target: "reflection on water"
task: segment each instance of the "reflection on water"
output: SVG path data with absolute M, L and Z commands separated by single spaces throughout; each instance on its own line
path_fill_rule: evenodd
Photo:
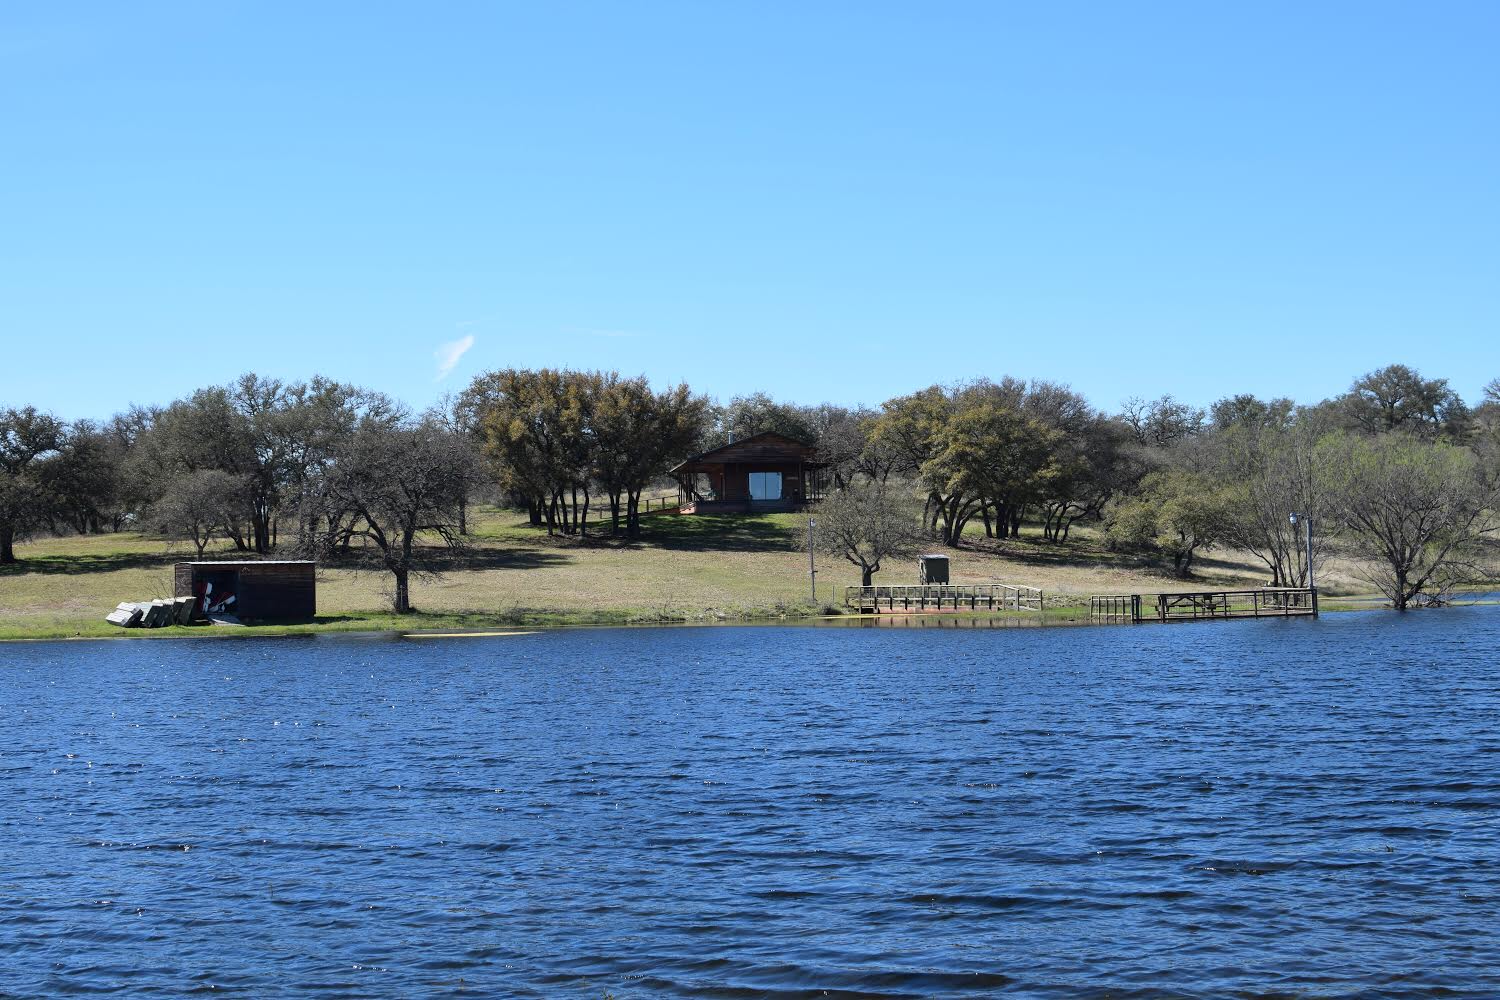
M 1023 614 L 974 616 L 964 615 L 921 613 L 912 614 L 886 613 L 875 615 L 847 616 L 820 619 L 813 624 L 819 627 L 878 628 L 987 629 L 1033 628 L 1086 621 L 1087 613 L 1081 611 L 1078 620 L 1053 618 L 1047 619 Z
M 1500 771 L 1500 607 L 1090 630 L 985 627 L 981 620 L 890 626 L 577 630 L 487 639 L 320 637 L 273 640 L 29 644 L 0 647 L 0 995 L 236 993 L 247 996 L 956 996 L 1500 996 Z

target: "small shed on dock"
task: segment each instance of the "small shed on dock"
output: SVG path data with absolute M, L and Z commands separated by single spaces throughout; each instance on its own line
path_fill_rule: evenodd
M 681 513 L 744 513 L 794 510 L 808 502 L 821 499 L 827 490 L 826 463 L 819 460 L 815 446 L 772 432 L 766 431 L 688 459 L 670 471 L 680 484 L 682 494 Z
M 177 596 L 194 598 L 194 617 L 220 614 L 232 616 L 242 621 L 308 621 L 316 616 L 316 565 L 314 561 L 258 560 L 254 561 L 204 561 L 177 563 L 174 568 L 174 588 Z

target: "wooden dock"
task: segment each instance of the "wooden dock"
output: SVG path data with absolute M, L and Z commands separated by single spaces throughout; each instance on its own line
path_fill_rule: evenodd
M 1090 621 L 1104 623 L 1125 623 L 1193 621 L 1211 619 L 1234 619 L 1276 617 L 1318 617 L 1318 596 L 1316 588 L 1258 588 L 1254 589 L 1166 593 L 1150 595 L 1098 595 L 1090 598 Z
M 929 584 L 905 586 L 846 586 L 844 602 L 846 606 L 861 613 L 915 613 L 971 610 L 1042 610 L 1042 590 L 1033 587 L 998 584 L 978 585 Z

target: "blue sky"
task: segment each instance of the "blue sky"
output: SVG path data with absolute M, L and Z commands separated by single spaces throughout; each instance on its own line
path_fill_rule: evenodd
M 133 402 L 162 402 L 250 369 L 289 379 L 320 373 L 387 391 L 420 407 L 487 367 L 610 367 L 726 397 L 759 390 L 801 402 L 874 403 L 930 383 L 1006 375 L 1067 381 L 1101 405 L 1168 392 L 1200 404 L 1240 390 L 1312 401 L 1343 390 L 1355 375 L 1397 360 L 1445 378 L 1471 400 L 1500 364 L 1500 3 L 1177 4 L 651 3 L 621 4 L 10 4 L 0 14 L 0 404 L 33 403 L 69 416 L 104 416 Z M 467 349 L 441 378 L 439 351 L 469 337 Z

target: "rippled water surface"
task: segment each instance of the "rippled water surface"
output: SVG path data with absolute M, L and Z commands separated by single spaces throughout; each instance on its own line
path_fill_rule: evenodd
M 986 631 L 741 628 L 567 631 L 492 639 L 328 638 L 0 645 L 0 995 L 42 996 L 92 992 L 176 996 L 198 991 L 255 996 L 1035 996 L 1500 996 L 1500 607 L 1201 625 Z

